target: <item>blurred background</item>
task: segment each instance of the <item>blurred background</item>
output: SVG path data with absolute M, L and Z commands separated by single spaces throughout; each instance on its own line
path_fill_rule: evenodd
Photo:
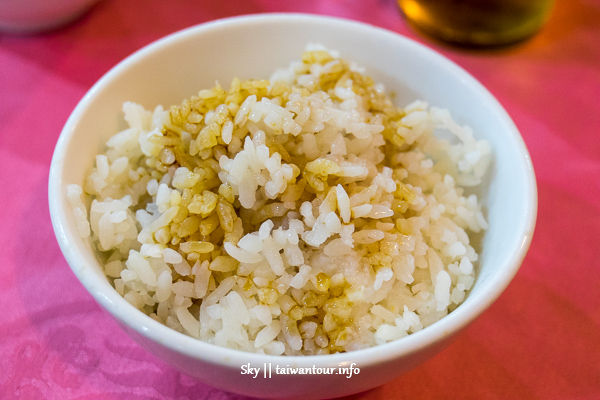
M 4 0 L 0 2 L 0 223 L 0 242 L 4 244 L 0 257 L 0 399 L 238 399 L 242 397 L 219 391 L 179 373 L 133 342 L 104 314 L 73 276 L 56 243 L 47 207 L 47 180 L 53 149 L 62 128 L 73 108 L 95 81 L 126 56 L 165 35 L 204 22 L 237 15 L 273 12 L 297 12 L 335 16 L 369 23 L 402 34 L 445 55 L 480 80 L 505 107 L 520 130 L 530 152 L 538 180 L 539 201 L 538 222 L 532 245 L 519 273 L 501 298 L 445 351 L 409 373 L 377 389 L 350 397 L 356 399 L 412 398 L 517 399 L 600 399 L 600 108 L 600 0 L 559 0 L 542 3 L 538 20 L 525 39 L 504 47 L 476 41 L 472 36 L 449 36 L 424 25 L 410 0 L 403 3 L 408 21 L 396 0 L 257 0 L 205 1 L 116 0 L 82 1 L 71 9 L 68 0 L 43 2 L 47 6 L 59 3 L 64 20 L 48 8 L 36 17 L 27 17 L 19 8 L 27 4 L 31 12 L 36 2 Z M 453 11 L 469 1 L 451 0 Z

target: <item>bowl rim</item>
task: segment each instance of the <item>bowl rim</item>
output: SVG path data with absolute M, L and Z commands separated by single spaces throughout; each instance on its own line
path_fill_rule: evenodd
M 223 18 L 203 23 L 180 30 L 156 40 L 136 51 L 114 66 L 97 81 L 81 99 L 69 117 L 58 139 L 50 167 L 48 196 L 52 224 L 62 252 L 73 272 L 81 283 L 100 305 L 123 325 L 148 339 L 184 356 L 227 367 L 239 369 L 242 364 L 262 365 L 266 363 L 294 365 L 300 367 L 349 365 L 354 362 L 359 367 L 382 363 L 413 353 L 440 342 L 469 325 L 498 298 L 516 274 L 529 248 L 535 226 L 537 213 L 537 190 L 534 170 L 527 148 L 515 124 L 501 105 L 487 89 L 465 70 L 438 52 L 398 33 L 366 23 L 338 17 L 298 13 L 264 13 Z M 519 160 L 524 173 L 525 196 L 523 202 L 526 218 L 522 223 L 521 235 L 502 263 L 502 272 L 495 281 L 495 286 L 474 301 L 464 302 L 450 314 L 426 328 L 395 341 L 360 350 L 326 355 L 289 356 L 277 356 L 253 353 L 214 345 L 178 332 L 154 320 L 127 302 L 107 281 L 101 283 L 91 274 L 85 272 L 93 267 L 69 244 L 79 236 L 68 228 L 66 221 L 69 217 L 64 211 L 66 196 L 62 192 L 69 182 L 63 182 L 61 176 L 68 143 L 74 133 L 75 126 L 88 105 L 106 83 L 141 59 L 185 37 L 227 27 L 231 25 L 278 23 L 290 23 L 329 24 L 360 30 L 371 35 L 379 35 L 390 40 L 401 41 L 422 56 L 432 60 L 470 84 L 481 97 L 497 108 L 507 126 L 511 128 L 509 134 L 519 150 Z

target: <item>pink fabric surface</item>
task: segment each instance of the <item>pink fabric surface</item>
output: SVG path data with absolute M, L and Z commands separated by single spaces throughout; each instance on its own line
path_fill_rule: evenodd
M 41 35 L 22 37 L 0 34 L 0 288 L 0 399 L 238 399 L 242 397 L 217 390 L 181 374 L 137 345 L 105 314 L 77 281 L 60 252 L 52 230 L 47 203 L 47 180 L 53 148 L 65 121 L 80 98 L 101 75 L 126 56 L 146 44 L 179 29 L 218 18 L 242 14 L 282 11 L 302 12 L 338 16 L 366 22 L 403 34 L 439 51 L 472 73 L 500 100 L 519 127 L 531 153 L 538 180 L 539 200 L 538 224 L 530 250 L 519 273 L 501 298 L 448 348 L 422 366 L 383 386 L 350 398 L 365 399 L 413 398 L 516 399 L 600 399 L 600 140 L 600 0 L 559 0 L 548 26 L 532 40 L 508 49 L 482 52 L 460 50 L 432 42 L 407 27 L 393 0 L 288 0 L 215 1 L 103 0 L 82 18 L 68 27 Z

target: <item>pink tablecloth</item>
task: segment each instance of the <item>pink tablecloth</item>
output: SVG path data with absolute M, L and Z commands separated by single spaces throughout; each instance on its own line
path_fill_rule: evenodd
M 413 371 L 377 389 L 354 397 L 368 399 L 409 398 L 449 398 L 490 399 L 494 398 L 579 399 L 600 398 L 600 0 L 559 0 L 549 25 L 532 40 L 511 49 L 489 52 L 470 52 L 449 48 L 420 37 L 404 23 L 393 0 L 290 0 L 217 1 L 105 0 L 69 27 L 42 35 L 27 37 L 0 35 L 0 307 L 0 399 L 236 399 L 240 398 L 194 381 L 178 372 L 131 341 L 88 295 L 72 274 L 59 249 L 51 227 L 47 203 L 47 179 L 52 152 L 62 126 L 79 99 L 100 76 L 121 59 L 146 44 L 176 30 L 213 19 L 247 13 L 294 11 L 340 16 L 381 26 L 425 43 L 457 62 L 487 86 L 512 115 L 530 149 L 537 175 L 539 191 L 539 218 L 531 249 L 518 275 L 503 296 L 447 349 Z

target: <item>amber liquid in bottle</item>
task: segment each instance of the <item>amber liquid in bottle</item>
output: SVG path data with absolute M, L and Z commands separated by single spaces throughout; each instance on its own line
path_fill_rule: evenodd
M 488 46 L 505 45 L 520 41 L 529 37 L 536 33 L 547 20 L 555 0 L 398 0 L 399 5 L 408 21 L 419 30 L 445 41 L 464 45 L 479 46 Z

